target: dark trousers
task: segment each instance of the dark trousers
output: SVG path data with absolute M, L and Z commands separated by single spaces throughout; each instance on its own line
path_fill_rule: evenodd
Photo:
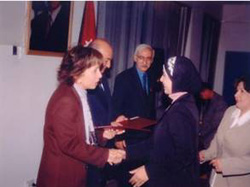
M 87 187 L 105 187 L 106 183 L 106 179 L 107 180 L 104 174 L 104 170 L 91 165 L 89 165 L 88 168 L 87 183 Z

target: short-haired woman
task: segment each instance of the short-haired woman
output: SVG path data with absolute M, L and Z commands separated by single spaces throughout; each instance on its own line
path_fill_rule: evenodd
M 204 150 L 200 152 L 200 161 L 206 161 L 211 160 L 211 163 L 214 169 L 211 174 L 210 181 L 210 187 L 248 187 L 250 184 L 250 143 L 249 139 L 250 133 L 250 81 L 245 78 L 240 78 L 236 83 L 236 91 L 235 95 L 236 105 L 232 106 L 227 109 L 216 133 L 208 149 Z
M 103 142 L 107 139 L 113 138 L 116 132 L 107 130 L 102 133 L 98 136 L 95 132 L 89 107 L 87 100 L 86 93 L 86 89 L 93 89 L 97 86 L 99 81 L 102 76 L 101 72 L 101 68 L 103 61 L 102 55 L 94 49 L 77 46 L 67 52 L 63 59 L 58 72 L 58 80 L 60 84 L 51 97 L 47 107 L 44 129 L 44 145 L 37 182 L 37 187 L 86 187 L 86 176 L 88 164 L 94 165 L 98 167 L 103 167 L 106 163 L 115 164 L 120 162 L 125 156 L 125 152 L 122 150 L 108 149 L 102 148 L 98 146 L 98 141 Z

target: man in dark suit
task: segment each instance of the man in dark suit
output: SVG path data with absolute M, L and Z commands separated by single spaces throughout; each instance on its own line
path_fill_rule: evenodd
M 111 68 L 111 63 L 113 56 L 113 50 L 109 42 L 103 39 L 95 39 L 89 46 L 99 51 L 103 56 L 105 62 L 103 70 L 103 76 L 99 84 L 96 89 L 88 91 L 88 98 L 91 110 L 92 116 L 93 121 L 96 127 L 97 126 L 108 125 L 111 121 L 111 94 L 106 75 L 108 69 Z
M 153 61 L 154 57 L 154 51 L 151 46 L 144 44 L 139 44 L 134 53 L 134 58 L 135 65 L 131 68 L 124 71 L 117 75 L 115 82 L 114 90 L 112 98 L 113 116 L 114 118 L 122 114 L 129 118 L 133 117 L 138 116 L 151 119 L 155 119 L 155 102 L 154 92 L 152 88 L 154 83 L 151 81 L 151 77 L 147 72 L 151 65 Z M 134 162 L 126 161 L 120 165 L 118 170 L 119 186 L 130 186 L 128 180 L 130 177 L 128 173 L 132 168 L 136 168 L 140 165 L 144 164 L 145 160 L 141 159 Z M 116 143 L 117 147 L 122 148 L 127 145 L 131 145 L 139 142 L 148 138 L 152 133 L 139 132 L 135 131 L 126 131 L 123 137 L 125 141 L 120 141 Z
M 116 117 L 122 114 L 129 118 L 133 117 L 138 116 L 151 119 L 155 119 L 154 92 L 152 88 L 154 83 L 151 82 L 150 76 L 147 72 L 151 65 L 153 61 L 154 57 L 154 51 L 151 46 L 145 44 L 141 44 L 137 46 L 134 55 L 134 60 L 135 64 L 132 68 L 128 69 L 117 75 L 115 82 L 113 96 L 112 95 L 113 116 Z M 131 137 L 126 139 L 127 143 L 133 143 L 133 138 Z
M 112 47 L 108 41 L 104 39 L 98 38 L 93 41 L 93 42 L 88 46 L 97 50 L 103 55 L 104 61 L 104 66 L 102 71 L 103 75 L 103 76 L 98 86 L 93 90 L 89 90 L 87 95 L 93 121 L 94 125 L 97 126 L 107 125 L 111 123 L 112 122 L 111 113 L 112 115 L 111 109 L 112 111 L 111 102 L 111 94 L 106 75 L 107 74 L 107 70 L 111 68 L 111 63 L 113 56 L 113 51 Z M 105 171 L 101 170 L 94 167 L 90 167 L 89 170 L 88 186 L 95 187 L 100 187 L 105 185 L 107 176 L 104 176 L 109 172 L 109 168 L 105 168 Z M 116 121 L 121 121 L 127 119 L 122 115 L 117 117 Z M 114 142 L 109 142 L 107 146 L 109 147 L 113 147 L 114 146 Z
M 70 7 L 68 3 L 67 5 L 67 2 L 62 3 L 58 1 L 48 1 L 48 7 L 40 14 L 39 14 L 32 20 L 31 24 L 31 28 L 30 49 L 33 50 L 37 50 L 57 52 L 65 52 L 67 49 L 68 35 L 69 25 Z

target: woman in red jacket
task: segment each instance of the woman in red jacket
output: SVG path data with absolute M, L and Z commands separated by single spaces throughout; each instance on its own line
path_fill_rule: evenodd
M 63 59 L 58 72 L 58 80 L 60 84 L 51 97 L 47 107 L 44 129 L 44 146 L 37 182 L 37 187 L 82 187 L 86 186 L 86 176 L 88 164 L 94 165 L 98 167 L 103 167 L 106 163 L 113 164 L 120 163 L 125 156 L 124 150 L 106 149 L 98 146 L 107 139 L 114 137 L 115 131 L 105 131 L 98 136 L 95 132 L 89 107 L 86 95 L 86 89 L 94 89 L 102 76 L 100 69 L 103 61 L 102 55 L 97 51 L 93 49 L 80 46 L 76 46 L 66 53 Z

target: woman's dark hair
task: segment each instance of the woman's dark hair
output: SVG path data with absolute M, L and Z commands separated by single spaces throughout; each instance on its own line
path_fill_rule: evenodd
M 243 83 L 244 87 L 244 89 L 248 92 L 250 92 L 250 82 L 248 78 L 247 80 L 247 78 L 243 76 L 237 79 L 236 80 L 234 85 L 236 90 L 238 85 L 241 81 Z
M 101 54 L 101 53 L 94 49 L 88 47 L 84 47 L 80 45 L 78 45 L 69 50 L 64 56 L 60 66 L 58 72 L 57 78 L 60 83 L 65 83 L 70 86 L 74 84 L 75 80 L 75 77 L 79 76 L 87 69 L 92 66 L 97 64 L 101 66 L 102 68 L 103 62 L 103 58 Z

